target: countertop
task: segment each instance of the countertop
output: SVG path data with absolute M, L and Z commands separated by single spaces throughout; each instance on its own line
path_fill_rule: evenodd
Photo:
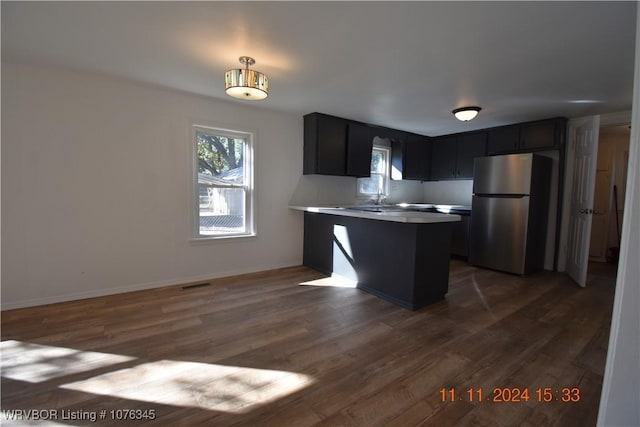
M 397 206 L 356 205 L 352 206 L 289 206 L 290 209 L 298 210 L 307 212 L 328 214 L 342 216 L 406 223 L 427 223 L 450 222 L 456 222 L 461 220 L 460 216 L 456 214 L 439 213 L 413 210 L 408 206 Z M 377 209 L 381 211 L 374 211 Z

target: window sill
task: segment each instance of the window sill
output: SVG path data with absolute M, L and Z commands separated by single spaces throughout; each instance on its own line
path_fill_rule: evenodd
M 214 242 L 230 242 L 239 239 L 255 238 L 257 235 L 257 233 L 249 233 L 247 234 L 221 235 L 219 236 L 197 237 L 193 237 L 189 239 L 189 243 L 197 245 L 213 243 Z

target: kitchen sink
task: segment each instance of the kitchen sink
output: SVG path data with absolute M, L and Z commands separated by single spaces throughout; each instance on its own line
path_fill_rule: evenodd
M 407 209 L 399 206 L 393 205 L 359 205 L 355 206 L 344 207 L 346 209 L 359 211 L 370 212 L 402 212 L 407 211 Z

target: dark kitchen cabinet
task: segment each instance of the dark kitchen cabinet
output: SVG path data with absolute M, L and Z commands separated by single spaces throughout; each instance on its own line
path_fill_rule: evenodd
M 470 216 L 460 214 L 461 221 L 453 223 L 452 232 L 452 242 L 451 253 L 458 256 L 463 257 L 468 257 L 468 249 L 470 225 Z
M 339 175 L 345 175 L 346 171 L 346 163 L 347 121 L 340 118 L 316 113 L 304 115 L 304 155 L 303 174 L 310 174 Z
M 474 159 L 477 157 L 482 157 L 486 155 L 486 144 L 487 136 L 486 132 L 480 132 L 476 133 L 470 133 L 459 135 L 457 145 L 456 170 L 456 179 L 473 179 L 473 173 Z
M 373 136 L 372 129 L 368 126 L 355 123 L 349 123 L 347 134 L 347 152 L 346 175 L 358 177 L 366 177 L 370 176 L 371 166 L 371 160 L 373 144 Z
M 510 153 L 514 152 L 518 150 L 520 134 L 520 127 L 516 125 L 514 126 L 506 126 L 492 129 L 487 132 L 488 137 L 487 142 L 487 151 L 489 155 L 497 154 Z
M 372 139 L 368 126 L 337 117 L 319 113 L 312 113 L 304 116 L 304 153 L 303 174 L 314 174 L 347 176 L 369 176 L 371 159 Z
M 547 149 L 556 147 L 558 121 L 555 120 L 541 122 L 531 123 L 521 125 L 520 136 L 520 148 L 529 151 L 539 149 Z
M 487 150 L 489 155 L 539 151 L 557 149 L 562 148 L 564 141 L 564 135 L 566 123 L 566 119 L 560 118 L 544 120 L 500 127 L 488 130 L 488 148 Z
M 430 138 L 414 134 L 409 134 L 406 141 L 403 152 L 403 160 L 402 164 L 403 172 L 403 179 L 410 180 L 419 180 L 424 181 L 429 179 L 430 171 Z
M 431 153 L 431 172 L 430 176 L 431 180 L 473 179 L 473 163 L 475 158 L 486 155 L 486 132 L 475 132 L 434 138 L 432 142 Z
M 430 176 L 431 180 L 450 180 L 456 178 L 456 162 L 457 140 L 457 136 L 449 136 L 445 137 L 437 137 L 432 140 L 431 150 L 431 172 Z

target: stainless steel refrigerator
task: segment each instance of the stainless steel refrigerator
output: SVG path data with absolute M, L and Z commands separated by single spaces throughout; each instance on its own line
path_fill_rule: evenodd
M 474 162 L 474 175 L 470 235 L 469 260 L 470 264 L 521 275 L 526 275 L 544 268 L 552 159 L 539 155 L 528 153 L 476 158 Z

